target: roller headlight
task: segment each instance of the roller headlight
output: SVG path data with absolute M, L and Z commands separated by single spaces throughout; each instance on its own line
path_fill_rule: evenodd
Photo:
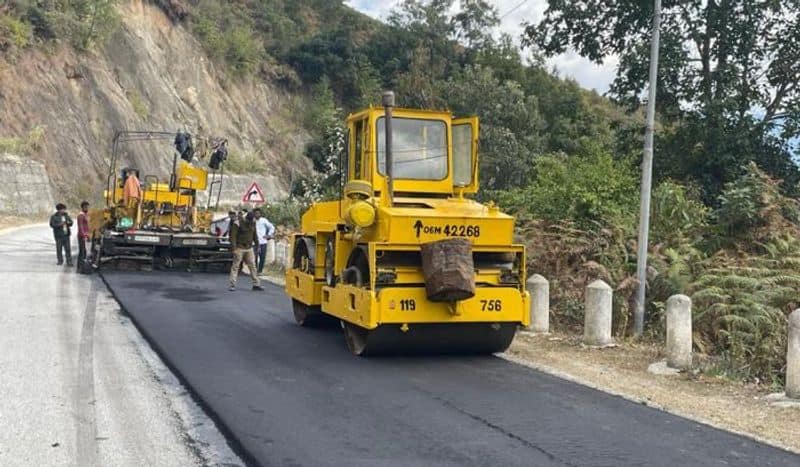
M 376 212 L 374 207 L 370 203 L 363 201 L 356 201 L 351 203 L 346 212 L 346 220 L 358 227 L 363 228 L 369 227 L 371 225 L 375 222 Z

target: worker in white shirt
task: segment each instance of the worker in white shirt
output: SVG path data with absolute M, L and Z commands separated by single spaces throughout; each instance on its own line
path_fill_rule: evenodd
M 254 247 L 254 251 L 257 261 L 257 270 L 260 275 L 263 271 L 268 241 L 274 237 L 275 233 L 275 226 L 264 217 L 263 218 L 261 208 L 256 208 L 253 212 L 255 217 L 256 229 L 258 240 L 258 244 Z

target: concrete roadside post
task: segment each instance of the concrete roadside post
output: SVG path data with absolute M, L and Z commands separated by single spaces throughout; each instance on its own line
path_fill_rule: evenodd
M 612 343 L 611 335 L 612 325 L 612 303 L 613 295 L 611 287 L 602 280 L 596 280 L 587 286 L 585 297 L 585 311 L 584 334 L 583 341 L 586 345 L 602 347 Z
M 785 392 L 787 397 L 791 399 L 800 399 L 800 309 L 796 309 L 789 316 L 788 342 L 787 351 L 787 359 L 786 382 Z
M 285 253 L 284 244 L 280 242 L 276 244 L 276 248 L 275 263 L 282 264 L 285 260 Z
M 285 256 L 283 265 L 287 269 L 291 267 L 292 261 L 292 254 L 289 243 L 287 242 L 282 242 L 285 253 Z
M 267 241 L 267 245 L 265 263 L 267 264 L 271 264 L 275 263 L 276 259 L 276 246 L 274 240 L 271 239 Z
M 687 295 L 673 295 L 666 301 L 666 343 L 667 365 L 672 368 L 684 370 L 690 369 L 692 365 L 692 323 L 691 300 Z
M 542 276 L 538 274 L 534 274 L 526 281 L 526 287 L 530 294 L 530 325 L 529 330 L 536 333 L 549 333 L 549 282 Z

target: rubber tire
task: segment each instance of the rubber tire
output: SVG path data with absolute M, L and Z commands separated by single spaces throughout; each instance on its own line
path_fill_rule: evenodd
M 303 327 L 317 327 L 324 323 L 326 316 L 321 311 L 319 306 L 313 306 L 307 305 L 295 299 L 292 299 L 293 314 L 297 324 Z
M 305 273 L 312 274 L 314 273 L 315 265 L 315 256 L 316 246 L 312 237 L 298 237 L 295 242 L 292 267 Z M 304 256 L 309 259 L 307 263 L 311 270 L 306 270 L 302 268 L 302 259 Z
M 369 334 L 368 330 L 347 322 L 345 321 L 341 321 L 341 327 L 342 327 L 346 345 L 352 354 L 356 356 L 366 356 L 367 340 Z
M 346 283 L 355 285 L 359 287 L 367 287 L 370 283 L 370 276 L 368 256 L 366 248 L 362 246 L 357 246 L 351 253 L 350 258 L 349 256 L 347 267 L 343 273 L 342 280 Z M 360 279 L 360 283 L 356 280 L 356 276 Z M 354 274 L 356 269 L 360 274 Z

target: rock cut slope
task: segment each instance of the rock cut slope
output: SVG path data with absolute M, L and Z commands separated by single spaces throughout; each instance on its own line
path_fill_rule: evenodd
M 44 163 L 57 197 L 70 193 L 76 196 L 93 196 L 104 181 L 111 140 L 116 129 L 157 129 L 171 131 L 186 129 L 195 134 L 227 137 L 233 152 L 252 154 L 264 160 L 273 186 L 266 189 L 282 195 L 287 189 L 286 175 L 308 168 L 301 151 L 308 137 L 292 111 L 298 98 L 280 87 L 256 79 L 242 80 L 227 78 L 224 71 L 209 59 L 191 33 L 179 24 L 175 24 L 158 8 L 143 0 L 131 0 L 120 3 L 122 24 L 101 50 L 80 54 L 67 47 L 55 47 L 50 50 L 30 49 L 12 61 L 0 61 L 0 136 L 25 138 L 32 131 L 42 136 L 32 156 Z M 150 173 L 166 174 L 169 165 L 169 149 L 145 146 L 130 150 L 127 161 Z

